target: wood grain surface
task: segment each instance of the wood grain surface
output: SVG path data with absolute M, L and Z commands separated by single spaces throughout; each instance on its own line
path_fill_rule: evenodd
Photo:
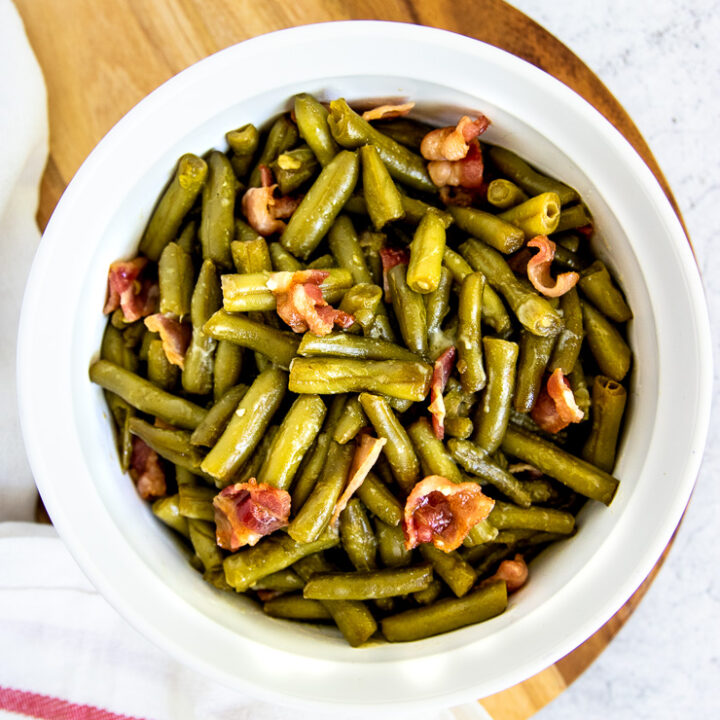
M 564 82 L 588 100 L 620 130 L 646 161 L 675 207 L 670 190 L 646 144 L 628 115 L 595 75 L 564 45 L 526 16 L 500 0 L 306 0 L 302 2 L 235 0 L 15 0 L 47 82 L 50 126 L 50 155 L 42 186 L 37 223 L 44 228 L 62 192 L 92 148 L 126 112 L 160 84 L 193 63 L 214 52 L 248 38 L 282 28 L 330 20 L 375 19 L 424 24 L 462 33 L 502 48 L 530 62 Z M 665 557 L 627 603 L 602 629 L 571 653 L 544 671 L 507 691 L 479 700 L 495 720 L 526 720 L 568 687 L 599 655 L 637 607 Z

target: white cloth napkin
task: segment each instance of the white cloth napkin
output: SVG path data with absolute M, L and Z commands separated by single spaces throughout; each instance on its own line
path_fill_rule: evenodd
M 20 435 L 15 396 L 15 350 L 18 318 L 23 288 L 39 235 L 35 222 L 39 183 L 48 152 L 46 95 L 42 74 L 24 33 L 22 23 L 10 0 L 0 0 L 0 295 L 0 522 L 0 575 L 0 720 L 24 716 L 68 720 L 133 720 L 138 717 L 159 720 L 285 720 L 358 717 L 351 707 L 331 714 L 270 705 L 230 690 L 173 661 L 130 627 L 94 589 L 74 561 L 52 527 L 8 520 L 32 520 L 36 493 Z M 466 720 L 489 717 L 478 703 L 453 710 L 412 713 L 413 720 Z M 392 712 L 393 720 L 404 717 L 402 713 Z

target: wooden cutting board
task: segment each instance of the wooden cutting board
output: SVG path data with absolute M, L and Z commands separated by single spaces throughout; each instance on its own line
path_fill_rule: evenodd
M 50 156 L 42 184 L 37 223 L 44 228 L 62 192 L 92 148 L 129 109 L 167 79 L 211 53 L 248 38 L 277 29 L 316 22 L 353 19 L 379 19 L 424 24 L 462 33 L 505 49 L 548 72 L 585 97 L 620 130 L 650 166 L 677 212 L 673 197 L 645 141 L 625 111 L 594 74 L 572 52 L 536 23 L 501 0 L 311 0 L 294 3 L 278 0 L 251 2 L 247 0 L 15 0 L 48 85 L 50 132 Z M 514 687 L 479 701 L 495 720 L 526 720 L 568 687 L 604 649 L 638 605 L 664 560 L 664 554 L 648 578 L 619 612 L 606 625 L 573 652 L 539 674 Z

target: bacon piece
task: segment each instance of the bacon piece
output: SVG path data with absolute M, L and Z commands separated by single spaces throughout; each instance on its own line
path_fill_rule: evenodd
M 242 211 L 252 228 L 262 236 L 267 236 L 284 231 L 285 224 L 275 216 L 274 207 L 277 201 L 273 194 L 277 185 L 268 186 L 248 188 L 242 199 Z
M 283 595 L 285 591 L 260 589 L 256 591 L 259 600 L 264 603 L 274 599 Z
M 444 186 L 439 189 L 439 196 L 444 205 L 448 206 L 471 207 L 487 199 L 487 192 L 488 184 L 484 178 L 481 184 L 478 188 L 466 188 L 458 186 Z
M 104 313 L 108 314 L 121 307 L 124 318 L 129 324 L 156 311 L 159 297 L 158 285 L 148 278 L 139 278 L 148 262 L 147 258 L 139 256 L 131 260 L 113 262 L 110 266 L 108 274 L 108 285 L 107 298 L 104 308 Z
M 278 272 L 273 274 L 266 284 L 276 297 L 276 307 L 278 315 L 297 333 L 309 331 L 318 336 L 328 335 L 335 324 L 344 328 L 350 327 L 355 321 L 354 316 L 332 307 L 324 300 L 320 285 L 329 275 L 328 271 L 316 270 L 307 270 L 294 272 Z
M 215 514 L 217 545 L 232 552 L 245 545 L 255 545 L 262 537 L 288 525 L 291 502 L 289 493 L 266 483 L 257 483 L 255 478 L 250 478 L 247 482 L 230 485 L 221 491 L 213 500 Z
M 383 269 L 383 280 L 384 298 L 386 302 L 391 302 L 390 290 L 387 275 L 388 271 L 397 265 L 402 264 L 409 265 L 410 257 L 410 253 L 408 249 L 382 248 L 379 252 Z
M 383 447 L 388 441 L 384 438 L 377 438 L 363 433 L 357 446 L 349 473 L 349 479 L 346 486 L 336 504 L 329 524 L 334 525 L 354 493 L 360 487 L 377 460 Z
M 441 476 L 433 475 L 425 478 L 415 486 L 407 499 L 404 511 L 403 529 L 405 536 L 405 547 L 409 550 L 424 542 L 430 542 L 439 549 L 448 553 L 460 546 L 472 527 L 487 517 L 494 505 L 494 500 L 484 495 L 479 485 L 473 482 L 455 483 Z
M 565 428 L 571 423 L 576 423 L 582 421 L 583 413 L 576 404 L 569 382 L 560 369 L 556 369 L 548 379 L 546 385 L 542 388 L 535 405 L 531 412 L 532 418 L 545 432 L 556 433 Z
M 273 175 L 271 170 L 266 164 L 261 164 L 259 168 L 261 187 L 269 187 L 273 185 Z
M 528 278 L 537 291 L 548 297 L 559 297 L 573 288 L 579 279 L 579 274 L 575 272 L 560 273 L 554 281 L 550 272 L 555 253 L 555 243 L 545 236 L 540 235 L 527 242 L 527 248 L 538 248 L 539 252 L 528 261 L 527 268 L 527 274 Z
M 576 232 L 578 232 L 587 238 L 591 237 L 594 231 L 594 227 L 591 223 L 583 226 L 576 228 Z
M 184 369 L 184 358 L 191 339 L 192 330 L 189 324 L 180 322 L 174 315 L 168 314 L 156 313 L 145 318 L 144 323 L 151 332 L 159 333 L 165 355 L 170 363 Z
M 132 451 L 130 465 L 130 474 L 134 481 L 138 492 L 143 499 L 159 498 L 165 495 L 167 491 L 164 471 L 160 463 L 158 454 L 153 450 L 139 437 L 132 436 Z
M 467 156 L 471 142 L 486 130 L 490 123 L 486 116 L 480 115 L 474 122 L 469 116 L 462 116 L 455 128 L 451 127 L 438 128 L 427 133 L 421 143 L 420 152 L 425 159 L 432 161 L 459 161 Z
M 482 187 L 483 183 L 484 163 L 481 149 L 479 144 L 476 140 L 470 143 L 468 151 L 463 159 L 455 161 L 443 160 L 435 160 L 428 163 L 428 172 L 433 183 L 438 187 L 449 186 L 459 186 L 470 189 Z
M 389 104 L 378 106 L 363 112 L 362 117 L 365 121 L 370 121 L 386 119 L 404 116 L 408 114 L 415 106 L 414 102 L 393 105 Z
M 452 346 L 444 351 L 437 359 L 434 365 L 430 394 L 431 402 L 429 406 L 429 410 L 432 415 L 432 423 L 433 431 L 436 437 L 441 440 L 444 438 L 444 421 L 446 412 L 443 394 L 454 365 L 456 353 L 456 348 Z
M 520 275 L 527 274 L 528 263 L 534 254 L 528 247 L 522 247 L 521 249 L 511 255 L 507 260 L 509 266 L 515 273 Z
M 502 561 L 493 576 L 482 583 L 484 585 L 496 580 L 504 580 L 506 584 L 508 593 L 513 593 L 522 587 L 527 580 L 529 572 L 523 557 L 521 554 L 516 554 L 513 560 L 506 560 Z
M 275 199 L 275 203 L 273 209 L 273 214 L 275 218 L 287 218 L 291 217 L 303 199 L 303 195 L 294 196 L 286 195 Z

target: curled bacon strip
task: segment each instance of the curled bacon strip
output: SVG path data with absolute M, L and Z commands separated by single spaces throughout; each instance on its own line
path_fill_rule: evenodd
M 307 270 L 303 271 L 274 273 L 266 284 L 276 297 L 277 314 L 289 325 L 294 332 L 301 333 L 308 330 L 319 337 L 331 333 L 334 324 L 347 329 L 355 322 L 355 318 L 349 314 L 331 307 L 323 298 L 320 285 L 329 275 L 328 271 L 316 270 Z
M 267 236 L 284 231 L 285 223 L 276 216 L 274 209 L 277 201 L 273 194 L 277 185 L 266 186 L 249 188 L 245 193 L 242 199 L 242 211 L 251 226 L 262 236 Z
M 381 120 L 404 116 L 408 114 L 415 106 L 414 101 L 402 104 L 386 104 L 367 110 L 362 113 L 362 118 L 367 121 Z
M 452 346 L 444 351 L 437 359 L 434 365 L 430 394 L 431 402 L 429 406 L 429 410 L 432 415 L 432 423 L 433 431 L 436 437 L 441 440 L 444 438 L 444 421 L 446 412 L 443 394 L 454 365 L 456 353 L 456 348 Z
M 423 138 L 420 149 L 421 154 L 425 159 L 433 161 L 459 161 L 467 156 L 471 142 L 486 130 L 490 123 L 486 116 L 480 115 L 473 121 L 469 116 L 462 116 L 455 127 L 445 127 L 432 130 Z
M 289 493 L 266 483 L 257 483 L 255 478 L 250 478 L 248 482 L 234 484 L 225 488 L 214 498 L 213 503 L 215 515 L 217 544 L 222 548 L 233 551 L 245 545 L 255 545 L 262 537 L 288 525 L 291 502 Z
M 170 363 L 178 366 L 183 370 L 185 356 L 191 337 L 191 327 L 186 323 L 179 322 L 175 315 L 156 313 L 145 318 L 144 322 L 149 331 L 159 333 L 165 355 Z
M 335 524 L 352 496 L 361 485 L 376 462 L 387 440 L 383 438 L 375 438 L 366 433 L 363 433 L 357 446 L 350 469 L 348 482 L 336 504 L 330 522 L 331 526 Z
M 438 187 L 451 186 L 459 186 L 470 189 L 482 187 L 483 183 L 484 163 L 481 149 L 479 144 L 476 140 L 470 143 L 468 152 L 464 158 L 456 161 L 442 160 L 436 160 L 428 163 L 428 172 L 433 183 Z
M 484 495 L 479 485 L 473 482 L 455 483 L 441 476 L 433 475 L 425 478 L 415 486 L 407 499 L 404 511 L 403 529 L 405 536 L 405 547 L 409 550 L 421 543 L 430 542 L 439 549 L 448 552 L 458 548 L 472 527 L 487 517 L 494 505 L 494 500 Z
M 539 252 L 529 259 L 527 266 L 527 272 L 528 278 L 537 291 L 548 297 L 559 297 L 573 288 L 579 279 L 579 274 L 575 272 L 560 273 L 554 281 L 550 272 L 555 253 L 556 244 L 545 236 L 541 235 L 535 237 L 526 244 L 528 248 L 538 248 Z
M 379 251 L 383 269 L 383 280 L 384 298 L 386 302 L 391 302 L 390 290 L 387 275 L 388 271 L 397 265 L 402 264 L 409 265 L 410 257 L 410 253 L 408 249 L 402 249 L 384 248 Z
M 582 421 L 584 415 L 577 405 L 569 381 L 565 377 L 562 370 L 558 368 L 552 374 L 539 395 L 531 414 L 534 421 L 546 432 L 556 433 L 565 428 L 571 423 L 576 423 Z
M 273 175 L 271 170 L 266 164 L 261 164 L 259 168 L 261 187 L 269 187 L 273 185 Z
M 164 496 L 167 491 L 164 471 L 160 463 L 158 454 L 153 450 L 139 437 L 132 436 L 132 451 L 130 465 L 130 474 L 136 485 L 139 494 L 145 500 Z
M 527 580 L 529 573 L 528 567 L 521 554 L 516 554 L 513 560 L 505 560 L 501 562 L 497 570 L 493 576 L 487 580 L 483 584 L 498 580 L 504 580 L 506 584 L 508 593 L 514 592 L 521 588 Z
M 107 298 L 104 308 L 104 313 L 108 314 L 120 307 L 127 322 L 134 322 L 145 316 L 155 312 L 158 303 L 159 291 L 157 284 L 148 278 L 139 278 L 148 262 L 147 258 L 140 256 L 128 261 L 116 261 L 111 264 L 108 273 L 108 285 Z

